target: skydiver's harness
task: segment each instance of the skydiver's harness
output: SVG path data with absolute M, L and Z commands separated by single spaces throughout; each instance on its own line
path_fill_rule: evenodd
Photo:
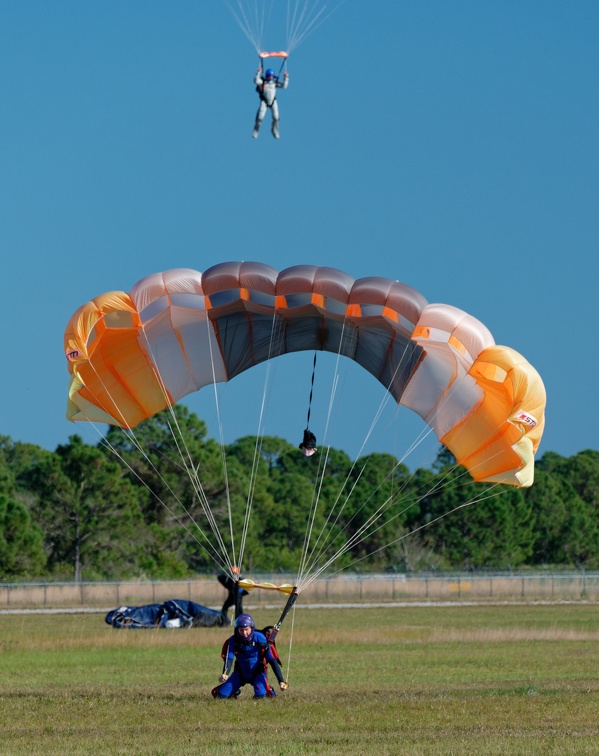
M 259 95 L 261 101 L 265 103 L 270 109 L 276 100 L 276 87 L 275 90 L 275 94 L 271 103 L 269 104 L 265 96 L 264 92 L 267 80 L 263 79 L 263 83 L 256 85 L 256 90 Z M 275 77 L 274 81 L 278 84 L 278 77 Z
M 253 639 L 249 642 L 234 635 L 233 640 L 233 651 L 235 658 L 234 670 L 239 676 L 242 685 L 252 684 L 257 676 L 263 672 L 266 676 L 269 662 L 272 668 L 279 683 L 284 682 L 284 678 L 281 666 L 281 661 L 274 640 L 270 638 L 274 627 L 270 626 L 261 631 L 266 638 L 266 642 L 260 642 Z M 247 679 L 242 670 L 237 657 L 240 652 L 252 648 L 257 648 L 259 662 L 255 673 L 251 679 Z M 232 661 L 228 656 L 231 638 L 228 638 L 223 645 L 221 655 L 224 661 L 223 668 L 223 673 L 230 677 Z M 267 697 L 275 697 L 274 692 L 266 677 L 265 684 Z M 267 658 L 269 647 L 273 658 L 270 662 Z M 211 691 L 213 696 L 217 696 L 218 686 Z
M 234 635 L 233 638 L 233 651 L 235 658 L 235 670 L 245 683 L 252 682 L 252 680 L 246 680 L 239 663 L 237 659 L 238 654 L 243 650 L 254 648 L 258 650 L 259 668 L 256 674 L 267 671 L 269 662 L 267 658 L 269 647 L 273 658 L 274 664 L 271 663 L 276 676 L 279 682 L 284 681 L 281 669 L 281 661 L 274 640 L 270 640 L 272 630 L 272 626 L 260 631 L 266 638 L 266 642 L 259 642 L 254 639 L 248 642 Z M 228 653 L 230 645 L 230 639 L 226 639 L 222 649 L 221 656 L 224 660 L 223 673 L 230 674 L 232 660 L 228 658 Z

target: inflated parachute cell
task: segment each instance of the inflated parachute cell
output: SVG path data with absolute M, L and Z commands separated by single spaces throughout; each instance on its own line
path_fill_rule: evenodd
M 65 333 L 65 350 L 71 375 L 67 412 L 68 419 L 107 423 L 130 428 L 207 384 L 226 381 L 259 363 L 287 353 L 308 350 L 325 350 L 351 358 L 371 373 L 399 402 L 417 412 L 476 480 L 495 481 L 519 486 L 532 484 L 535 453 L 543 431 L 545 395 L 542 381 L 532 366 L 512 349 L 496 346 L 488 329 L 473 317 L 451 305 L 429 304 L 419 292 L 400 282 L 374 277 L 355 279 L 334 268 L 300 265 L 278 272 L 267 265 L 251 262 L 230 262 L 214 266 L 203 273 L 188 269 L 175 269 L 143 278 L 128 293 L 111 291 L 86 303 L 72 316 Z

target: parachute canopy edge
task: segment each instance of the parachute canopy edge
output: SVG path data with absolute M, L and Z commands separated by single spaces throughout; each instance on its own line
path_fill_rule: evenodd
M 278 272 L 262 263 L 236 261 L 214 265 L 202 273 L 188 269 L 176 269 L 145 277 L 127 292 L 107 292 L 77 309 L 65 328 L 64 347 L 70 379 L 67 407 L 69 421 L 105 422 L 129 429 L 204 386 L 229 380 L 257 364 L 290 351 L 321 349 L 348 357 L 372 374 L 397 402 L 417 413 L 477 481 L 506 483 L 524 488 L 533 482 L 534 456 L 543 434 L 546 396 L 541 377 L 524 357 L 508 347 L 496 345 L 490 330 L 474 317 L 451 305 L 429 304 L 423 295 L 406 285 L 379 276 L 356 279 L 338 269 L 301 264 Z M 273 316 L 286 326 L 284 342 L 273 344 L 271 331 Z
M 263 59 L 265 58 L 274 57 L 286 58 L 288 57 L 288 53 L 284 51 L 272 52 L 268 52 L 264 51 L 259 54 L 259 57 Z

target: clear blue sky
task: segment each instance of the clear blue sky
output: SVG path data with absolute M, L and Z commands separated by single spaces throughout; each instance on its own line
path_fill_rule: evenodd
M 380 274 L 419 288 L 429 301 L 452 303 L 485 322 L 498 342 L 517 349 L 539 370 L 548 392 L 547 427 L 541 448 L 568 456 L 586 448 L 598 448 L 598 376 L 599 106 L 599 3 L 592 0 L 574 2 L 487 0 L 367 2 L 348 0 L 295 51 L 289 62 L 290 89 L 280 94 L 282 138 L 277 143 L 266 128 L 256 142 L 250 138 L 257 101 L 252 80 L 258 60 L 222 0 L 83 2 L 76 0 L 0 2 L 0 245 L 3 277 L 0 434 L 53 449 L 76 431 L 95 443 L 96 433 L 64 419 L 68 376 L 62 345 L 64 326 L 77 306 L 107 289 L 127 290 L 146 274 L 175 267 L 202 269 L 226 260 L 258 260 L 279 269 L 303 262 L 338 267 L 355 277 Z M 381 391 L 372 378 L 344 364 L 326 440 L 355 455 L 379 406 Z M 265 430 L 298 443 L 305 423 L 312 354 L 278 361 Z M 225 441 L 256 432 L 265 373 L 259 368 L 229 384 L 221 394 Z M 409 413 L 388 408 L 367 449 L 401 454 L 423 425 Z M 335 363 L 323 357 L 317 378 L 311 427 L 323 439 Z M 211 391 L 189 401 L 217 435 Z M 273 35 L 267 45 L 279 48 L 285 41 Z M 418 455 L 409 460 L 416 466 L 427 461 Z

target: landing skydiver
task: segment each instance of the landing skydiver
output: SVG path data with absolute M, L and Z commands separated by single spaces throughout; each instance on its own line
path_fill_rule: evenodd
M 221 655 L 224 661 L 223 671 L 219 678 L 220 684 L 212 690 L 213 697 L 217 699 L 237 698 L 243 685 L 252 684 L 254 691 L 254 698 L 261 699 L 268 697 L 273 698 L 277 695 L 269 684 L 267 676 L 268 664 L 272 668 L 277 678 L 281 690 L 286 690 L 288 685 L 284 678 L 276 648 L 274 642 L 270 643 L 265 634 L 255 629 L 254 621 L 250 615 L 242 614 L 235 621 L 235 633 L 224 644 Z

